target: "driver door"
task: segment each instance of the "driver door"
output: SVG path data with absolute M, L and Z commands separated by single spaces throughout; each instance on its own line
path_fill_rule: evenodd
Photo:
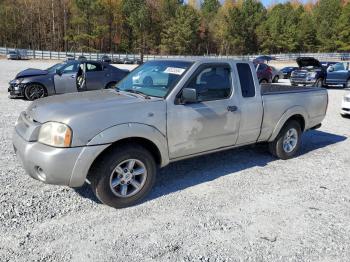
M 70 64 L 65 67 L 61 69 L 61 74 L 55 74 L 54 77 L 54 83 L 56 94 L 60 94 L 67 93 L 77 92 L 77 88 L 76 83 L 77 73 L 79 65 L 79 63 L 72 63 L 74 64 Z
M 348 78 L 348 76 L 349 72 L 347 67 L 347 63 L 338 63 L 328 68 L 331 68 L 331 70 L 328 69 L 326 81 L 326 84 L 344 84 Z
M 232 71 L 230 65 L 218 63 L 201 66 L 196 72 L 194 76 L 184 87 L 196 90 L 198 95 L 198 102 L 185 104 L 176 101 L 168 103 L 167 125 L 169 154 L 171 159 L 179 158 L 190 155 L 204 152 L 223 147 L 235 145 L 238 137 L 240 117 L 240 112 L 238 109 L 239 104 L 238 96 L 234 94 L 232 82 Z

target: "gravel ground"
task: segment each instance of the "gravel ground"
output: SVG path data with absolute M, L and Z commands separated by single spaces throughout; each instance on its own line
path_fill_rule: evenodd
M 2 188 L 0 192 L 0 261 L 147 261 L 151 260 L 168 261 L 350 261 L 350 139 L 350 119 L 342 118 L 339 114 L 341 100 L 346 90 L 329 90 L 330 101 L 327 116 L 321 129 L 304 134 L 301 154 L 297 157 L 287 161 L 277 160 L 270 156 L 262 146 L 227 151 L 172 164 L 161 171 L 153 192 L 142 204 L 126 209 L 116 210 L 98 203 L 88 187 L 77 189 L 43 184 L 28 177 L 14 155 L 11 142 L 11 134 L 18 114 L 30 104 L 20 99 L 11 100 L 7 98 L 7 83 L 20 70 L 30 67 L 45 68 L 53 62 L 30 61 L 22 62 L 0 60 L 0 184 Z

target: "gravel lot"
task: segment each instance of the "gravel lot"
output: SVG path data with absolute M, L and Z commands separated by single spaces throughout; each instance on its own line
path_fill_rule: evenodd
M 45 68 L 54 62 L 30 61 L 12 61 L 0 60 L 0 185 L 0 261 L 148 261 L 152 259 L 162 261 L 350 261 L 350 139 L 350 119 L 342 118 L 339 113 L 341 100 L 346 90 L 329 90 L 330 101 L 327 116 L 321 129 L 304 134 L 301 155 L 288 161 L 276 160 L 268 154 L 263 146 L 251 147 L 214 154 L 172 164 L 161 171 L 152 194 L 140 205 L 121 210 L 116 210 L 98 203 L 87 186 L 79 189 L 41 184 L 27 176 L 14 155 L 11 142 L 11 132 L 18 116 L 30 103 L 19 99 L 11 100 L 7 98 L 7 83 L 20 70 L 30 67 Z

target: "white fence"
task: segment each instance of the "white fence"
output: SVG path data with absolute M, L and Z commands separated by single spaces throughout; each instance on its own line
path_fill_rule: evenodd
M 68 56 L 72 56 L 76 58 L 83 56 L 90 60 L 100 60 L 98 59 L 107 54 L 112 60 L 117 58 L 122 59 L 127 58 L 135 60 L 140 58 L 140 56 L 135 54 L 124 54 L 102 53 L 71 52 L 44 51 L 40 50 L 18 49 L 4 47 L 0 47 L 0 55 L 6 55 L 10 51 L 18 50 L 21 54 L 29 58 L 36 59 L 48 59 L 63 60 Z M 314 57 L 320 61 L 333 60 L 350 60 L 350 53 L 292 53 L 288 54 L 270 54 L 275 58 L 280 61 L 289 61 L 294 60 L 298 57 L 308 56 L 309 57 Z M 221 55 L 201 56 L 184 56 L 164 55 L 144 55 L 144 61 L 159 59 L 174 58 L 186 58 L 205 57 L 216 58 L 218 59 L 223 58 L 232 59 L 247 60 L 251 60 L 255 58 L 260 55 L 225 56 Z

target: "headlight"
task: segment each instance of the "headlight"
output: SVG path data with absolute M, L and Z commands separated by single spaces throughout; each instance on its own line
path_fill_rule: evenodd
M 39 133 L 38 142 L 51 146 L 56 147 L 60 147 L 62 148 L 71 146 L 72 134 L 72 130 L 66 125 L 61 123 L 53 122 L 47 122 L 41 126 Z
M 23 80 L 23 78 L 18 78 L 20 79 L 17 79 L 13 82 L 16 84 L 20 84 Z
M 317 73 L 315 72 L 311 72 L 307 74 L 308 77 L 315 78 Z

